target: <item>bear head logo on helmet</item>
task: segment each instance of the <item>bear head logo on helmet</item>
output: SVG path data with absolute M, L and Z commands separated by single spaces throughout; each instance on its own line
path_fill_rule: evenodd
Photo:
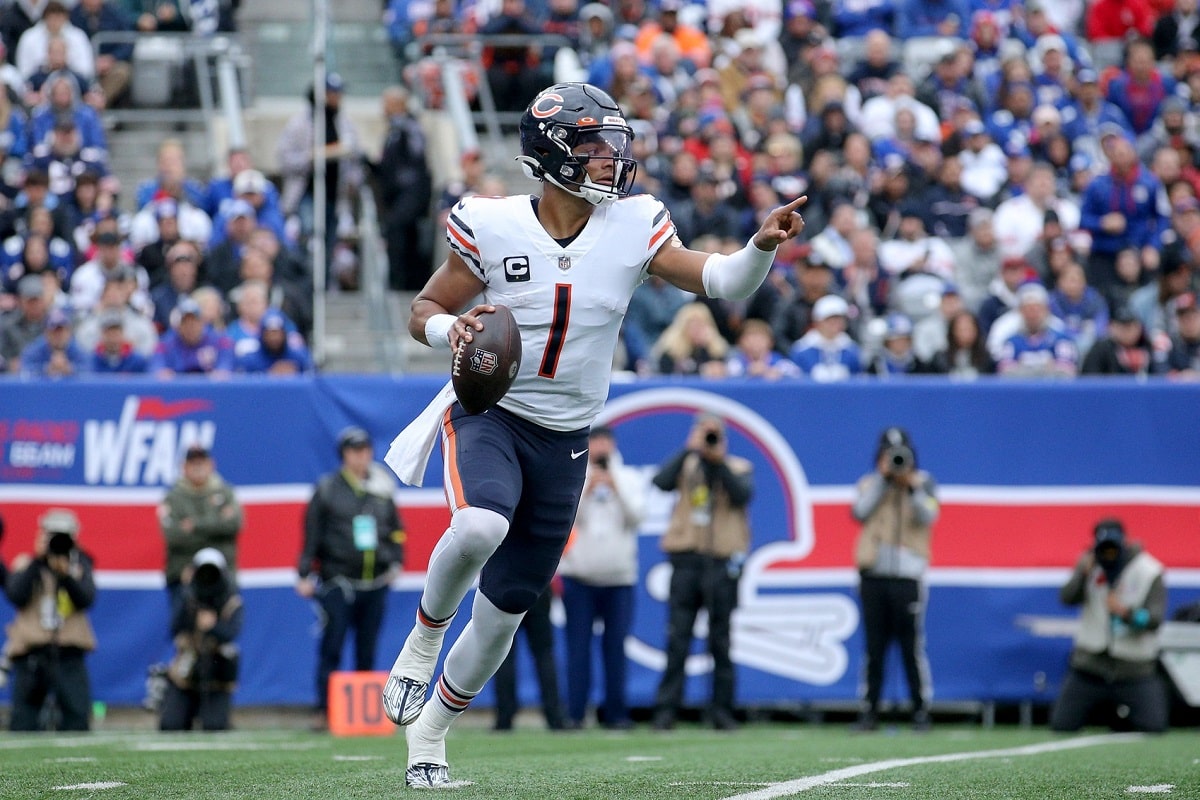
M 558 83 L 537 94 L 522 116 L 519 128 L 522 155 L 517 158 L 530 178 L 549 181 L 570 194 L 583 198 L 595 206 L 629 195 L 638 166 L 630 154 L 633 131 L 615 100 L 604 91 L 585 83 Z M 588 173 L 587 165 L 602 159 L 610 160 L 613 168 L 606 180 L 595 181 Z

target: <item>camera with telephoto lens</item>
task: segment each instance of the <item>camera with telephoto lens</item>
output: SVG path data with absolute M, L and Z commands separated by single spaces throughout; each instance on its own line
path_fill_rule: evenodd
M 892 471 L 899 472 L 905 471 L 909 469 L 913 466 L 915 458 L 912 449 L 904 445 L 897 445 L 889 448 L 885 453 L 886 463 Z
M 60 531 L 52 533 L 47 541 L 47 550 L 49 554 L 60 556 L 68 555 L 75 549 L 75 542 L 74 538 L 71 534 Z
M 721 435 L 718 431 L 710 430 L 705 434 L 704 439 L 706 446 L 711 447 L 717 446 L 721 441 Z

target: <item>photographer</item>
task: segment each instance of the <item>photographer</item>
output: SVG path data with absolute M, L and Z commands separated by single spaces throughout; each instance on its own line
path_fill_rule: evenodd
M 185 572 L 181 595 L 171 623 L 171 629 L 177 652 L 167 671 L 168 680 L 160 718 L 160 731 L 190 730 L 198 717 L 205 732 L 229 729 L 231 698 L 238 672 L 238 648 L 234 642 L 241 631 L 244 609 L 224 556 L 217 548 L 208 547 L 198 552 Z
M 1127 541 L 1123 524 L 1117 519 L 1103 519 L 1095 526 L 1092 545 L 1080 557 L 1069 580 L 1060 591 L 1060 600 L 1069 605 L 1082 605 L 1080 624 L 1074 643 L 1069 671 L 1049 721 L 1054 731 L 1069 732 L 1081 729 L 1094 707 L 1105 706 L 1127 711 L 1121 727 L 1144 732 L 1162 732 L 1167 729 L 1169 713 L 1166 691 L 1157 673 L 1159 650 L 1157 630 L 1165 616 L 1167 600 L 1162 564 L 1136 543 Z
M 667 462 L 652 481 L 661 491 L 678 491 L 678 498 L 660 545 L 673 566 L 669 592 L 667 662 L 657 693 L 654 727 L 660 731 L 672 728 L 683 697 L 686 663 L 697 613 L 704 608 L 709 616 L 708 648 L 713 658 L 713 681 L 710 721 L 717 730 L 733 730 L 734 668 L 730 654 L 730 622 L 737 600 L 738 579 L 750 542 L 747 507 L 753 493 L 752 466 L 747 460 L 727 455 L 727 439 L 722 419 L 704 412 L 695 419 L 684 450 Z
M 52 508 L 40 517 L 34 555 L 22 554 L 15 559 L 6 590 L 18 612 L 7 629 L 7 651 L 12 663 L 12 704 L 11 731 L 47 730 L 86 731 L 90 725 L 91 695 L 84 655 L 96 648 L 95 634 L 84 612 L 96 600 L 92 558 L 78 548 L 79 520 L 72 511 Z
M 929 564 L 931 529 L 939 514 L 935 480 L 927 473 L 918 469 L 916 454 L 907 431 L 892 426 L 883 432 L 875 456 L 875 470 L 859 479 L 851 513 L 862 526 L 856 546 L 855 559 L 860 575 L 860 593 L 866 645 L 866 693 L 856 729 L 865 731 L 876 729 L 887 649 L 894 639 L 900 647 L 912 703 L 912 720 L 915 730 L 927 730 L 930 725 L 929 704 L 932 692 L 924 646 L 923 624 L 926 597 L 922 581 Z

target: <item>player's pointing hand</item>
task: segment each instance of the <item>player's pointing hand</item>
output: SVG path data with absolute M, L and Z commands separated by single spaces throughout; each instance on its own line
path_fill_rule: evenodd
M 807 202 L 807 195 L 797 198 L 789 203 L 776 208 L 769 213 L 753 240 L 755 246 L 762 250 L 773 250 L 781 243 L 800 234 L 805 229 L 805 223 L 798 209 Z

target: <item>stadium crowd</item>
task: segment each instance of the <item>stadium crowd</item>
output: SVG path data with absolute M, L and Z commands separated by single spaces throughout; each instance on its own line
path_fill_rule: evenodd
M 1200 41 L 1196 0 L 945 0 L 809 0 L 615 1 L 513 0 L 478 2 L 391 0 L 384 18 L 413 90 L 432 109 L 442 102 L 429 34 L 481 34 L 487 82 L 501 110 L 519 110 L 552 79 L 585 79 L 617 97 L 636 133 L 637 185 L 666 201 L 684 245 L 728 253 L 741 246 L 769 208 L 807 193 L 805 238 L 780 248 L 772 274 L 756 295 L 741 303 L 706 300 L 650 279 L 629 305 L 618 368 L 645 374 L 828 380 L 925 374 L 1067 377 L 1083 373 L 1200 377 L 1200 310 L 1192 249 L 1200 245 Z M 130 48 L 88 42 L 102 31 L 232 29 L 236 3 L 205 4 L 51 0 L 7 3 L 0 12 L 0 34 L 8 61 L 0 72 L 0 144 L 6 165 L 0 186 L 0 370 L 32 377 L 100 373 L 304 373 L 314 368 L 304 340 L 311 328 L 312 268 L 304 243 L 309 161 L 284 158 L 306 149 L 283 144 L 311 134 L 311 118 L 293 120 L 280 143 L 281 190 L 240 151 L 229 153 L 227 175 L 206 182 L 189 173 L 179 141 L 162 141 L 155 178 L 131 189 L 110 173 L 103 110 L 128 94 Z M 363 180 L 356 133 L 335 107 L 343 86 L 332 76 L 330 126 L 342 135 L 333 154 L 329 231 L 348 229 L 346 184 Z M 462 178 L 440 192 L 437 220 L 464 194 L 531 190 L 501 182 L 477 151 L 463 155 Z M 386 220 L 418 190 L 391 192 L 381 212 L 394 261 L 424 232 Z M 555 34 L 549 45 L 491 46 L 488 35 Z M 420 270 L 393 264 L 393 288 L 420 286 Z M 220 10 L 218 16 L 192 18 L 199 5 Z M 131 197 L 133 213 L 122 213 L 119 200 Z
M 742 304 L 700 300 L 651 279 L 635 295 L 624 328 L 625 368 L 642 375 L 753 376 L 837 381 L 861 374 L 890 377 L 916 373 L 1066 377 L 1081 373 L 1198 376 L 1196 286 L 1192 253 L 1200 222 L 1197 110 L 1200 70 L 1196 2 L 1044 0 L 854 0 L 714 0 L 704 5 L 677 0 L 596 2 L 507 0 L 499 4 L 392 0 L 387 16 L 394 45 L 428 104 L 441 102 L 437 72 L 430 67 L 428 34 L 480 34 L 489 87 L 500 110 L 521 109 L 538 87 L 567 77 L 595 84 L 619 99 L 637 135 L 638 186 L 666 201 L 684 245 L 729 253 L 742 245 L 767 211 L 790 197 L 808 194 L 806 239 L 780 248 L 773 273 L 758 294 Z M 572 46 L 521 47 L 487 43 L 489 34 L 556 34 Z M 497 190 L 486 171 L 475 169 L 473 183 L 446 193 L 444 209 L 464 192 Z

